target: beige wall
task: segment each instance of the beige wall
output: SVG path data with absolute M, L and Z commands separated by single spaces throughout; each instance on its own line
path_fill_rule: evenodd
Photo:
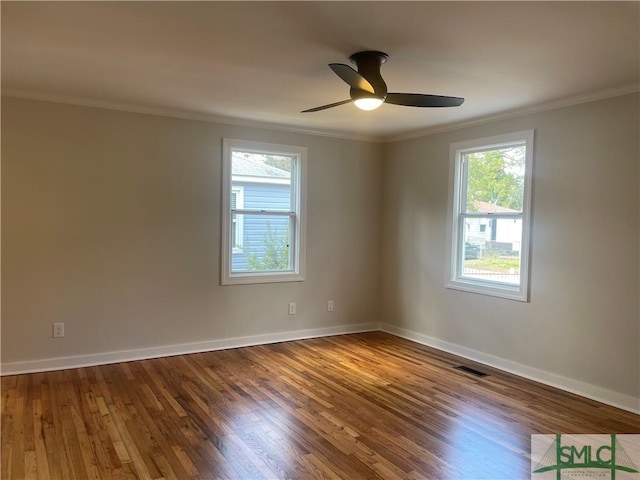
M 381 191 L 381 152 L 378 144 L 212 124 L 201 122 L 4 97 L 2 113 L 2 363 L 129 350 L 378 321 Z M 220 159 L 222 137 L 308 146 L 308 183 L 307 278 L 305 282 L 241 286 L 220 286 Z M 65 322 L 66 334 L 63 339 L 52 339 L 52 322 Z M 287 315 L 287 303 L 297 301 L 297 315 Z M 326 312 L 328 299 L 335 300 L 335 312 Z
M 5 98 L 2 107 L 2 363 L 8 363 L 175 345 L 380 322 L 387 330 L 416 334 L 440 344 L 476 353 L 634 399 L 640 398 L 640 160 L 638 95 L 628 95 L 390 144 L 376 144 L 35 101 Z M 530 303 L 524 303 L 445 289 L 444 280 L 450 143 L 531 128 L 536 129 L 534 170 Z M 219 283 L 220 154 L 222 137 L 308 146 L 309 150 L 307 281 L 299 283 L 221 287 Z M 51 339 L 51 323 L 65 322 L 66 337 Z M 286 315 L 289 301 L 298 303 L 298 315 Z M 335 300 L 336 312 L 325 312 L 328 299 Z
M 383 312 L 381 321 L 396 330 L 414 332 L 435 340 L 616 392 L 636 399 L 640 398 L 639 225 L 639 122 L 638 95 L 628 95 L 385 145 L 383 176 L 383 261 L 382 272 Z M 535 129 L 530 302 L 526 303 L 444 289 L 450 143 L 527 129 Z

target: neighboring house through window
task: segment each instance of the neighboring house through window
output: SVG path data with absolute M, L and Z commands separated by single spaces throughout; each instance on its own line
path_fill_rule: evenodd
M 232 213 L 231 234 L 231 244 L 233 253 L 242 253 L 244 238 L 244 223 L 238 214 Z M 242 210 L 244 207 L 244 186 L 232 186 L 231 199 L 231 211 Z
M 304 279 L 304 224 L 306 148 L 292 146 L 268 144 L 238 140 L 225 139 L 223 143 L 223 201 L 222 224 L 222 284 L 230 284 L 299 281 Z
M 531 176 L 533 152 L 533 130 L 458 143 L 451 145 L 451 163 L 452 181 L 449 208 L 449 227 L 447 287 L 462 290 L 524 301 L 528 299 L 529 232 L 530 216 Z

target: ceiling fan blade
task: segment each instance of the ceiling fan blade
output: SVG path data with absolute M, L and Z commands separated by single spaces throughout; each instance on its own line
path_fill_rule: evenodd
M 347 99 L 349 100 L 345 100 L 338 102 L 309 109 L 301 111 L 300 113 L 306 113 L 315 112 L 342 105 L 352 102 L 352 99 Z
M 384 102 L 397 105 L 419 107 L 453 107 L 462 105 L 464 98 L 456 97 L 433 95 L 424 94 L 402 93 L 388 93 Z
M 349 66 L 344 64 L 333 63 L 328 65 L 340 78 L 353 88 L 371 93 L 375 93 L 374 88 L 369 81 L 364 78 L 361 74 Z

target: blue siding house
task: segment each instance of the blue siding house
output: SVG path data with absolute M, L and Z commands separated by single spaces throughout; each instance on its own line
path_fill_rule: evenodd
M 282 255 L 286 256 L 288 252 L 289 216 L 273 214 L 264 214 L 264 212 L 291 212 L 291 176 L 290 172 L 274 167 L 240 154 L 234 154 L 232 161 L 232 209 L 240 211 L 247 210 L 262 212 L 258 214 L 236 214 L 232 216 L 231 241 L 233 246 L 232 255 L 232 271 L 245 271 L 265 268 L 255 266 L 263 264 L 269 244 L 280 251 L 286 248 Z

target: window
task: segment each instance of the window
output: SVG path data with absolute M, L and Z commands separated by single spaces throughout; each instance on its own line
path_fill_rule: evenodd
M 222 285 L 295 281 L 304 281 L 305 252 L 305 177 L 307 149 L 302 147 L 261 143 L 229 139 L 223 140 L 222 248 Z
M 458 143 L 451 145 L 452 185 L 449 206 L 449 227 L 447 287 L 462 290 L 524 301 L 528 301 L 528 278 L 531 178 L 534 131 L 530 130 L 500 136 Z

